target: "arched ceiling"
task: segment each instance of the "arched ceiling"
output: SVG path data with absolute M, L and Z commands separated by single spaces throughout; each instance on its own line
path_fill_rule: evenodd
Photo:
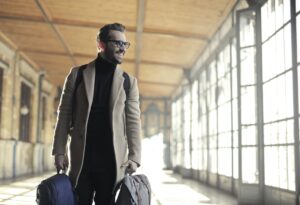
M 80 0 L 0 0 L 0 31 L 16 45 L 18 49 L 45 71 L 47 79 L 56 85 L 62 85 L 66 74 L 72 66 L 86 63 L 94 59 L 96 55 L 96 35 L 99 28 L 108 23 L 119 22 L 125 25 L 127 29 L 126 36 L 131 43 L 131 47 L 126 54 L 125 61 L 121 67 L 138 78 L 139 82 L 140 94 L 146 97 L 170 97 L 182 80 L 185 69 L 190 69 L 211 37 L 228 14 L 236 1 L 232 0 L 124 0 Z

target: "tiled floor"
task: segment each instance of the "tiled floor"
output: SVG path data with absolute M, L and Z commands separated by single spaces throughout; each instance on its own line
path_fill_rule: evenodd
M 174 174 L 170 171 L 160 171 L 159 173 L 154 171 L 150 173 L 148 172 L 146 173 L 149 178 L 153 192 L 151 205 L 238 205 L 234 198 L 216 190 L 202 185 L 198 183 L 191 180 L 183 179 L 178 175 Z M 36 190 L 36 185 L 43 179 L 51 175 L 49 173 L 41 176 L 25 179 L 15 182 L 9 183 L 5 185 L 0 185 L 0 205 L 35 205 Z
M 142 167 L 138 169 L 138 173 L 142 173 L 148 175 L 152 190 L 152 201 L 151 205 L 237 205 L 236 199 L 217 190 L 200 184 L 192 180 L 183 179 L 178 175 L 174 174 L 170 171 L 162 171 L 163 163 L 163 149 L 162 136 L 157 136 L 150 139 L 143 140 L 143 152 Z M 52 175 L 54 173 L 49 173 L 41 176 L 24 179 L 14 182 L 7 183 L 3 184 L 0 180 L 0 205 L 34 205 L 36 196 L 36 188 L 40 181 Z

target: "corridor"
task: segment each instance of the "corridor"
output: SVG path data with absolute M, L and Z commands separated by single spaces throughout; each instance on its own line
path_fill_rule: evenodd
M 106 93 L 105 126 L 98 121 L 98 114 L 92 123 L 97 131 L 112 126 L 114 153 L 122 160 L 127 156 L 139 162 L 140 158 L 139 139 L 135 145 L 131 140 L 142 138 L 142 162 L 138 172 L 148 175 L 152 188 L 152 205 L 300 205 L 300 0 L 125 0 L 85 0 L 0 0 L 0 205 L 35 204 L 36 184 L 55 173 L 52 153 L 55 130 L 60 130 L 57 138 L 62 139 L 63 143 L 56 143 L 54 154 L 61 155 L 68 153 L 69 144 L 84 148 L 88 123 L 92 104 L 101 107 L 103 98 L 96 97 L 103 81 L 96 77 L 97 59 L 103 58 L 108 69 L 110 76 L 112 92 Z M 88 143 L 92 150 L 91 158 L 98 162 L 98 149 L 101 139 L 97 139 L 95 143 Z M 84 70 L 81 78 L 65 76 L 80 67 Z M 117 21 L 118 30 L 110 29 L 105 33 L 100 29 Z M 67 96 L 67 105 L 58 111 L 62 96 Z M 136 149 L 126 156 L 126 146 Z M 59 117 L 65 123 L 56 123 Z M 135 128 L 134 133 L 128 124 Z

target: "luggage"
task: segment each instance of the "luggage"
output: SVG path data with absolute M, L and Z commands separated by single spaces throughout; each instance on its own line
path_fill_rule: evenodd
M 145 175 L 141 174 L 139 175 L 126 175 L 123 179 L 117 186 L 114 192 L 113 199 L 111 205 L 150 205 L 151 201 L 151 191 L 150 184 L 147 177 Z
M 36 201 L 38 205 L 75 205 L 75 194 L 74 194 L 72 186 L 68 176 L 65 174 L 61 174 L 57 174 L 44 180 L 38 185 L 37 190 Z

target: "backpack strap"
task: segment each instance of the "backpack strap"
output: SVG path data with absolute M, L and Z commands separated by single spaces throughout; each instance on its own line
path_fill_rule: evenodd
M 76 77 L 73 91 L 72 102 L 72 115 L 74 114 L 75 105 L 76 101 L 76 92 L 79 85 L 83 78 L 83 73 L 84 67 L 87 65 L 83 65 L 79 67 L 76 73 Z M 73 127 L 74 126 L 73 117 L 74 116 L 72 116 L 71 123 L 71 127 Z
M 130 87 L 130 80 L 129 75 L 125 72 L 123 72 L 124 82 L 123 86 L 126 94 L 126 102 L 127 100 L 129 95 Z

